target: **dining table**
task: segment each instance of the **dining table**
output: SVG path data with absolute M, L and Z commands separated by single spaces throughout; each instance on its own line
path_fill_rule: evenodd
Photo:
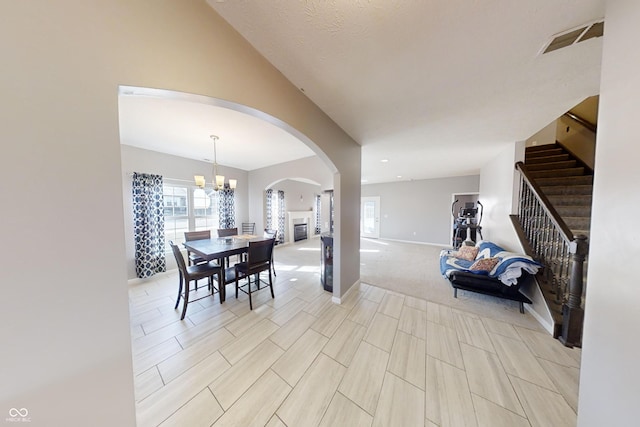
M 221 295 L 221 301 L 225 302 L 226 296 L 226 285 L 235 281 L 235 266 L 224 268 L 225 264 L 225 259 L 234 255 L 238 255 L 248 252 L 249 242 L 256 241 L 262 241 L 267 239 L 260 236 L 245 234 L 226 237 L 212 237 L 208 239 L 194 240 L 188 241 L 183 243 L 184 247 L 189 251 L 208 261 L 217 260 L 220 265 L 223 266 L 224 276 L 219 284 L 219 291 Z

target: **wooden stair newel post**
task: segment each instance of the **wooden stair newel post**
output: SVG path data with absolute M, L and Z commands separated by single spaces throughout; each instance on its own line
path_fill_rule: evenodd
M 572 248 L 572 263 L 569 287 L 569 296 L 562 309 L 563 318 L 562 325 L 562 332 L 559 339 L 565 346 L 572 347 L 574 346 L 581 347 L 581 342 L 583 325 L 584 311 L 582 307 L 583 281 L 583 274 L 584 264 L 588 250 L 587 237 L 583 235 L 575 236 L 574 244 Z

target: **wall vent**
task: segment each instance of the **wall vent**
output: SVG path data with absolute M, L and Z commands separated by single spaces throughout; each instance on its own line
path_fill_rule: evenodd
M 568 30 L 564 31 L 553 36 L 550 39 L 544 46 L 540 53 L 545 54 L 589 39 L 603 36 L 604 24 L 604 20 L 602 19 Z

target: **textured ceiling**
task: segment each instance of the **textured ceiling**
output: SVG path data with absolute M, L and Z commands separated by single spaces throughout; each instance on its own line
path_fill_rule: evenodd
M 602 38 L 594 39 L 544 55 L 538 55 L 551 36 L 604 16 L 604 0 L 539 0 L 533 1 L 491 0 L 311 0 L 304 1 L 282 0 L 208 0 L 209 4 L 277 68 L 358 142 L 363 146 L 363 181 L 374 182 L 425 178 L 477 173 L 484 162 L 494 156 L 509 143 L 526 139 L 587 97 L 598 93 Z
M 593 39 L 543 55 L 538 55 L 551 36 L 604 17 L 604 0 L 266 0 L 208 0 L 209 5 L 362 146 L 362 179 L 368 183 L 474 174 L 509 143 L 526 139 L 588 97 L 599 93 L 602 38 Z M 249 170 L 312 155 L 312 151 L 286 132 L 243 113 L 203 103 L 129 96 L 120 96 L 122 143 L 197 159 L 212 158 L 212 148 L 208 135 L 219 134 L 218 163 Z M 288 158 L 270 156 L 274 152 L 291 154 Z

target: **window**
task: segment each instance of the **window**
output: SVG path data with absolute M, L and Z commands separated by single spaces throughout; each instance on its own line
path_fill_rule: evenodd
M 205 190 L 198 188 L 192 190 L 194 213 L 194 231 L 219 228 L 218 197 L 219 192 L 215 192 L 208 194 Z
M 165 183 L 163 187 L 165 231 L 165 248 L 167 252 L 171 251 L 168 241 L 172 241 L 180 246 L 184 241 L 184 232 L 219 228 L 218 201 L 218 193 L 188 186 Z
M 170 252 L 169 241 L 173 241 L 176 245 L 184 242 L 184 232 L 189 230 L 188 188 L 184 187 L 179 187 L 168 184 L 163 185 L 165 236 L 165 250 Z
M 284 243 L 285 233 L 285 200 L 284 191 L 280 190 L 267 189 L 265 192 L 266 227 L 272 229 L 278 229 L 278 243 Z

